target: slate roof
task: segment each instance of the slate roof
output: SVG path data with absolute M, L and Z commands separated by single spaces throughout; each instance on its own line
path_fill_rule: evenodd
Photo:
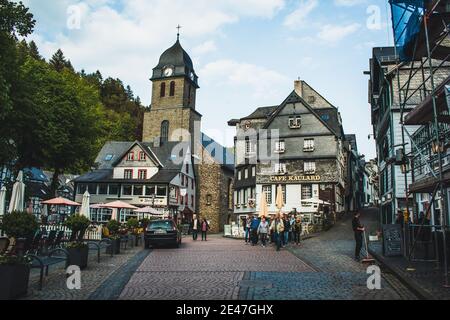
M 175 44 L 170 48 L 168 49 L 161 55 L 159 63 L 156 68 L 162 68 L 168 65 L 181 66 L 185 66 L 190 70 L 194 70 L 192 61 L 190 57 L 186 51 L 182 47 L 178 39 Z
M 212 158 L 214 158 L 217 163 L 222 164 L 226 168 L 234 172 L 234 156 L 229 150 L 218 143 L 213 139 L 206 135 L 207 134 L 202 133 L 202 146 L 208 151 Z
M 261 107 L 256 109 L 253 113 L 248 116 L 241 119 L 242 120 L 258 119 L 263 118 L 267 118 L 279 107 L 277 106 L 270 106 L 266 107 Z

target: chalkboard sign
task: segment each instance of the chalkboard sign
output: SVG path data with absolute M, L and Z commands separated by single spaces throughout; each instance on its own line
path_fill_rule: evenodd
M 385 256 L 389 257 L 402 256 L 402 229 L 401 225 L 395 224 L 393 225 L 383 225 L 383 251 Z

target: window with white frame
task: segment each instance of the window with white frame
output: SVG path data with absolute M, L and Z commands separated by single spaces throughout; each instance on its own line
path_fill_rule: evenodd
M 296 129 L 301 128 L 302 123 L 302 119 L 301 116 L 291 116 L 289 119 L 289 127 L 292 129 Z
M 255 177 L 256 175 L 256 166 L 253 166 L 252 169 L 252 177 Z
M 277 153 L 281 153 L 285 152 L 285 142 L 284 140 L 280 140 L 275 142 L 275 152 Z
M 316 172 L 316 163 L 314 162 L 305 162 L 304 165 L 304 170 L 305 174 L 315 174 Z
M 239 169 L 238 174 L 238 180 L 241 180 L 242 176 L 242 173 Z
M 304 200 L 308 200 L 312 198 L 312 185 L 302 185 L 301 188 L 302 198 L 300 199 Z
M 248 179 L 249 177 L 249 170 L 247 169 L 245 169 L 244 174 L 245 179 Z
M 129 154 L 128 152 L 127 160 L 130 161 L 134 161 L 134 152 L 130 152 Z
M 266 199 L 267 204 L 272 204 L 272 186 L 270 185 L 266 185 L 268 186 L 263 186 L 262 189 L 264 193 L 265 191 Z
M 124 170 L 124 179 L 129 180 L 129 179 L 133 179 L 133 170 Z
M 313 152 L 315 149 L 315 140 L 312 138 L 308 139 L 305 139 L 304 142 L 304 151 L 307 152 Z
M 284 163 L 275 163 L 275 173 L 278 174 L 286 174 L 287 172 L 286 164 Z
M 142 151 L 139 153 L 139 160 L 142 161 L 146 161 L 146 153 Z
M 251 142 L 253 141 L 247 140 L 245 142 L 245 151 L 246 155 L 254 154 L 255 152 L 255 145 Z

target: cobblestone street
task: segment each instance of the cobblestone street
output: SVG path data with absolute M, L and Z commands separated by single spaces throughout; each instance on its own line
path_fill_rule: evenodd
M 277 253 L 273 247 L 264 248 L 246 245 L 241 241 L 212 236 L 208 242 L 195 242 L 185 237 L 182 249 L 155 249 L 150 253 L 125 287 L 120 296 L 122 300 L 147 299 L 169 299 L 198 300 L 217 299 L 252 300 L 345 299 L 416 299 L 413 295 L 389 274 L 383 274 L 382 289 L 373 291 L 367 289 L 367 281 L 366 266 L 356 262 L 352 259 L 354 247 L 353 234 L 351 230 L 351 220 L 347 218 L 338 224 L 330 231 L 308 240 L 300 247 L 292 246 Z
M 350 215 L 329 230 L 304 241 L 301 246 L 291 245 L 277 253 L 272 245 L 266 248 L 246 245 L 243 241 L 225 238 L 220 235 L 212 235 L 207 242 L 195 241 L 186 236 L 180 249 L 164 248 L 155 248 L 149 251 L 138 248 L 129 249 L 114 257 L 103 256 L 101 263 L 97 263 L 95 255 L 91 255 L 89 268 L 82 272 L 82 290 L 67 290 L 64 269 L 60 267 L 51 271 L 42 291 L 38 291 L 36 274 L 32 275 L 28 296 L 24 299 L 51 300 L 244 300 L 348 300 L 352 299 L 365 300 L 371 299 L 384 300 L 416 299 L 416 297 L 388 272 L 382 271 L 382 289 L 372 291 L 367 288 L 367 267 L 353 260 L 354 243 Z M 370 229 L 374 221 L 369 211 L 361 219 Z

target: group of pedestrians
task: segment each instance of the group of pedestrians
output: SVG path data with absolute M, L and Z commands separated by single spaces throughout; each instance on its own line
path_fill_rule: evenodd
M 277 251 L 286 246 L 290 243 L 294 243 L 300 245 L 301 241 L 302 227 L 302 222 L 300 214 L 284 215 L 278 214 L 272 219 L 264 216 L 259 218 L 250 215 L 244 222 L 245 238 L 245 243 L 254 246 L 261 242 L 261 246 L 266 247 L 268 242 L 276 244 Z
M 190 227 L 194 241 L 197 241 L 198 237 L 198 234 L 201 233 L 202 241 L 207 241 L 207 232 L 208 232 L 210 228 L 209 224 L 205 218 L 201 219 L 195 215 L 194 214 Z

